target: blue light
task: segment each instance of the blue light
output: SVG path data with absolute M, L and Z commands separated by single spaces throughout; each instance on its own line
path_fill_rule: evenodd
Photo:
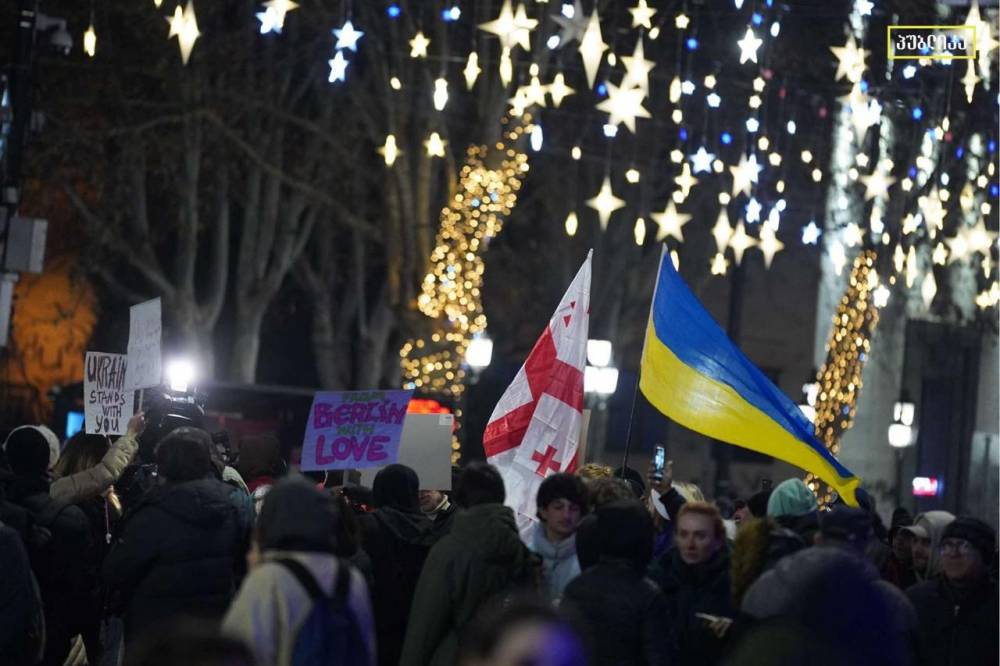
M 915 166 L 911 166 L 908 171 L 908 174 L 911 179 L 916 178 L 917 174 L 917 170 Z
M 446 22 L 458 21 L 461 15 L 461 9 L 457 6 L 452 6 L 451 8 L 447 8 L 442 10 L 442 19 Z
M 686 41 L 686 46 L 689 51 L 695 51 L 698 47 L 698 40 L 693 37 L 689 37 Z
M 773 6 L 773 0 L 766 0 L 766 6 L 769 8 Z
M 761 14 L 754 12 L 751 18 L 753 25 L 758 26 L 762 24 L 763 18 Z
M 923 116 L 923 110 L 919 107 L 914 107 L 912 111 L 912 116 L 914 120 L 920 120 Z
M 859 355 L 859 360 L 863 363 L 867 361 L 867 354 L 863 352 L 862 351 Z
M 868 82 L 864 80 L 862 80 L 859 84 L 859 87 L 862 93 L 867 93 L 869 86 Z
M 603 97 L 607 95 L 607 89 L 606 84 L 602 83 L 598 85 L 596 90 L 599 95 Z
M 1000 195 L 1000 188 L 997 184 L 993 184 L 992 186 L 991 184 L 990 191 L 991 195 L 995 198 L 999 195 Z
M 66 419 L 65 436 L 67 440 L 72 437 L 82 429 L 84 425 L 84 414 L 81 412 L 68 412 Z
M 396 18 L 400 16 L 402 12 L 399 6 L 395 4 L 391 4 L 387 9 L 387 13 L 390 18 Z
M 688 133 L 686 129 L 686 128 L 681 127 L 679 131 L 679 137 L 681 141 L 686 141 L 688 138 Z
M 726 145 L 730 145 L 732 143 L 733 139 L 732 135 L 728 132 L 723 132 L 720 138 L 722 143 Z
M 988 151 L 991 153 L 995 152 L 997 145 L 995 141 L 992 140 L 988 142 Z
M 956 158 L 960 159 L 963 157 L 964 153 L 964 147 L 960 146 L 958 147 L 957 147 L 955 152 Z

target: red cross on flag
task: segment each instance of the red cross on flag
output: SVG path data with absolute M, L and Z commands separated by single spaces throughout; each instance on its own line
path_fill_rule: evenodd
M 589 324 L 592 250 L 563 297 L 556 311 L 512 383 L 499 401 L 484 432 L 483 444 L 488 461 L 499 469 L 504 479 L 508 506 L 515 510 L 519 525 L 522 529 L 535 519 L 537 489 L 543 479 L 551 473 L 574 470 L 582 419 L 584 375 Z

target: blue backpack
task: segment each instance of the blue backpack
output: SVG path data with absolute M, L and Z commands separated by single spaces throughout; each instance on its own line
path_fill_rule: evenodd
M 313 606 L 295 638 L 292 659 L 293 666 L 361 666 L 371 663 L 370 655 L 360 628 L 349 605 L 350 579 L 351 575 L 350 568 L 344 560 L 339 560 L 338 572 L 332 596 L 327 596 L 307 568 L 301 563 L 293 559 L 279 559 L 275 562 L 284 566 L 291 572 L 313 600 Z

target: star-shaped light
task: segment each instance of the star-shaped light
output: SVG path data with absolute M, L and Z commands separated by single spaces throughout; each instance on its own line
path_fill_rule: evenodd
M 286 14 L 291 11 L 297 8 L 299 4 L 291 0 L 268 0 L 263 3 L 265 11 L 257 14 L 257 17 L 261 22 L 260 34 L 265 34 L 272 31 L 280 34 L 283 27 Z
M 722 252 L 719 252 L 714 255 L 711 265 L 711 275 L 721 276 L 725 275 L 728 269 L 728 262 Z
M 579 51 L 583 61 L 589 86 L 593 87 L 596 76 L 605 52 L 609 46 L 603 40 L 601 30 L 600 21 L 596 7 L 591 15 L 579 47 Z
M 864 63 L 867 53 L 864 49 L 859 48 L 854 38 L 853 34 L 848 36 L 846 44 L 841 47 L 830 47 L 835 56 L 837 57 L 838 63 L 835 79 L 838 80 L 845 78 L 851 82 L 856 83 L 861 80 L 864 70 L 865 65 Z
M 879 285 L 872 293 L 873 304 L 878 308 L 884 308 L 888 303 L 891 293 L 891 291 L 884 285 Z
M 723 253 L 728 245 L 733 233 L 725 207 L 722 207 L 716 222 L 711 231 L 712 235 L 714 239 L 719 253 Z
M 693 177 L 689 164 L 686 161 L 682 166 L 681 174 L 674 178 L 674 182 L 678 193 L 682 194 L 682 200 L 688 197 L 692 187 L 698 183 L 697 178 Z
M 91 23 L 85 32 L 83 38 L 83 51 L 90 57 L 94 57 L 96 53 L 97 37 L 93 24 Z
M 508 103 L 511 107 L 510 115 L 517 117 L 523 116 L 527 108 L 528 104 L 526 89 L 525 87 L 519 87 L 515 92 L 514 97 L 508 99 Z
M 535 105 L 542 106 L 546 106 L 546 102 L 545 97 L 547 88 L 541 85 L 539 78 L 535 75 L 533 76 L 529 85 L 518 88 L 524 91 L 524 98 L 527 106 Z
M 583 10 L 580 0 L 574 0 L 572 18 L 569 18 L 562 14 L 557 14 L 552 16 L 553 20 L 560 26 L 560 46 L 565 45 L 572 41 L 576 41 L 581 42 L 588 26 L 588 20 Z
M 347 49 L 357 52 L 357 42 L 365 33 L 355 29 L 351 21 L 347 20 L 341 28 L 332 31 L 337 38 L 335 46 L 336 50 Z
M 761 228 L 760 235 L 760 239 L 758 246 L 762 253 L 764 259 L 765 267 L 769 269 L 775 255 L 779 252 L 784 249 L 785 245 L 777 238 L 775 230 L 770 225 L 765 225 Z
M 467 86 L 470 91 L 473 87 L 477 78 L 482 71 L 478 63 L 478 53 L 474 50 L 469 53 L 467 62 L 463 72 Z
M 838 242 L 831 243 L 829 250 L 830 260 L 835 272 L 838 276 L 841 274 L 843 269 L 846 264 L 847 260 L 846 254 L 843 245 Z
M 969 59 L 966 73 L 961 80 L 964 86 L 965 91 L 968 103 L 972 103 L 973 98 L 976 85 L 979 83 L 979 78 L 976 73 L 974 65 L 972 60 Z
M 428 156 L 441 158 L 445 157 L 445 151 L 446 143 L 437 132 L 433 132 L 428 139 L 423 142 Z
M 177 36 L 183 64 L 187 64 L 191 52 L 196 41 L 200 35 L 195 14 L 192 0 L 189 0 L 183 12 L 178 4 L 173 15 L 168 21 L 170 28 L 168 39 Z
M 810 221 L 802 230 L 802 243 L 805 245 L 816 245 L 822 233 L 821 231 L 814 221 Z
M 649 75 L 651 71 L 655 66 L 654 61 L 644 59 L 644 52 L 643 41 L 640 37 L 636 43 L 633 55 L 630 57 L 625 55 L 621 58 L 625 65 L 626 71 L 621 84 L 622 88 L 638 87 L 642 89 L 644 93 L 648 95 L 649 89 Z
M 609 177 L 605 177 L 601 188 L 596 196 L 587 201 L 587 205 L 594 209 L 598 214 L 602 230 L 606 230 L 608 222 L 612 213 L 617 210 L 625 207 L 625 201 L 614 195 Z
M 746 154 L 741 154 L 739 162 L 737 166 L 728 167 L 733 177 L 732 195 L 735 196 L 740 192 L 749 195 L 752 185 L 758 182 L 759 173 L 763 170 L 763 166 L 758 165 L 755 154 L 753 154 L 748 158 Z
M 708 153 L 703 145 L 694 154 L 688 157 L 692 164 L 694 173 L 699 173 L 701 172 L 710 173 L 712 169 L 712 163 L 715 158 L 715 154 Z
M 747 234 L 743 222 L 740 222 L 729 240 L 729 246 L 733 251 L 736 264 L 739 265 L 742 261 L 745 251 L 750 248 L 756 246 L 757 240 Z
M 392 166 L 401 153 L 397 146 L 396 138 L 393 134 L 389 134 L 386 138 L 383 146 L 377 149 L 377 153 L 383 155 L 386 166 Z
M 548 85 L 547 89 L 552 101 L 553 106 L 558 108 L 565 97 L 575 93 L 575 90 L 566 85 L 563 73 L 559 72 L 555 76 L 552 83 Z
M 655 241 L 660 241 L 669 236 L 673 236 L 677 241 L 684 242 L 682 229 L 685 224 L 690 220 L 692 216 L 688 214 L 679 213 L 676 209 L 674 202 L 670 200 L 663 212 L 657 213 L 650 215 L 659 227 Z
M 675 27 L 680 30 L 685 30 L 689 26 L 690 22 L 690 18 L 685 14 L 681 13 L 675 19 Z
M 856 5 L 857 10 L 861 16 L 870 16 L 871 12 L 874 7 L 874 3 L 869 0 L 857 0 Z
M 932 237 L 936 236 L 936 233 L 943 230 L 944 222 L 946 211 L 939 197 L 937 187 L 928 196 L 918 199 L 921 211 Z
M 921 216 L 910 213 L 905 216 L 902 226 L 902 235 L 909 235 L 916 232 L 920 225 Z
M 912 288 L 919 274 L 919 265 L 917 259 L 915 247 L 911 246 L 908 252 L 906 262 L 905 279 L 907 288 Z
M 921 294 L 926 308 L 930 308 L 930 307 L 937 292 L 937 286 L 933 275 L 933 271 L 929 270 L 926 274 L 922 283 L 921 290 Z
M 957 235 L 953 238 L 944 238 L 949 248 L 949 263 L 953 263 L 957 261 L 962 261 L 970 257 L 971 251 L 964 228 L 958 231 Z
M 944 244 L 940 242 L 934 248 L 932 256 L 932 260 L 934 264 L 943 266 L 947 264 L 948 252 Z
M 857 223 L 851 222 L 844 227 L 843 234 L 843 241 L 849 247 L 853 247 L 860 246 L 864 241 L 862 229 Z
M 986 228 L 982 218 L 981 217 L 977 224 L 970 228 L 965 228 L 966 240 L 971 252 L 977 252 L 985 255 L 989 255 L 991 248 L 995 243 L 998 235 L 997 232 L 990 232 Z
M 430 41 L 421 31 L 416 34 L 409 42 L 411 48 L 410 53 L 410 57 L 415 58 L 427 58 L 427 51 Z
M 639 88 L 623 89 L 609 82 L 605 84 L 608 91 L 608 98 L 596 105 L 596 109 L 609 113 L 609 124 L 616 125 L 623 123 L 634 135 L 636 131 L 635 122 L 636 117 L 651 118 L 649 111 L 644 108 L 641 103 L 645 93 Z
M 530 33 L 537 25 L 538 21 L 534 19 L 528 19 L 523 5 L 519 7 L 516 14 L 511 10 L 510 0 L 504 0 L 499 16 L 495 20 L 479 25 L 480 29 L 498 36 L 502 47 L 509 48 L 519 45 L 526 51 L 530 51 Z
M 750 198 L 745 208 L 745 218 L 748 223 L 756 223 L 760 221 L 760 217 L 763 209 L 762 205 L 754 198 Z
M 752 28 L 748 27 L 746 32 L 743 38 L 736 43 L 740 49 L 740 64 L 750 61 L 757 64 L 757 51 L 764 42 L 754 34 Z
M 646 0 L 639 0 L 638 6 L 628 9 L 632 16 L 632 29 L 641 26 L 648 30 L 652 28 L 651 19 L 658 11 L 649 7 Z
M 897 179 L 888 175 L 879 165 L 872 174 L 860 176 L 859 180 L 865 185 L 865 193 L 864 198 L 866 202 L 881 194 L 885 194 Z
M 342 51 L 337 51 L 333 59 L 327 60 L 330 67 L 330 73 L 328 79 L 329 83 L 342 82 L 346 80 L 346 71 L 349 63 L 344 56 Z

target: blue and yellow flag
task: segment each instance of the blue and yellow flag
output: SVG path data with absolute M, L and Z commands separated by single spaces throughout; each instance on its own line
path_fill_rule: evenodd
M 730 340 L 689 289 L 667 257 L 661 260 L 641 362 L 640 387 L 646 399 L 668 418 L 694 431 L 719 440 L 777 458 L 814 474 L 834 488 L 849 505 L 856 506 L 855 492 L 860 480 L 839 463 L 815 436 L 813 426 L 797 406 L 756 367 Z

